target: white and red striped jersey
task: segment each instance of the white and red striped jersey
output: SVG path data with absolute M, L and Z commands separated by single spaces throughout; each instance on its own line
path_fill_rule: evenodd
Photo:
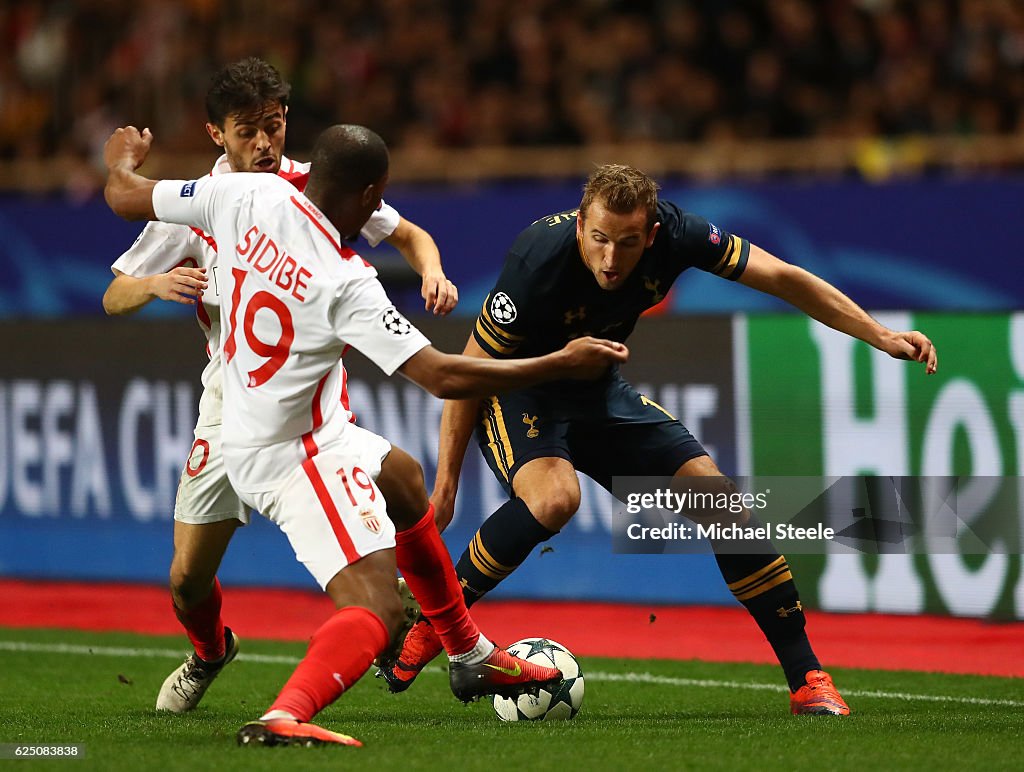
M 213 238 L 200 228 L 156 221 L 147 224 L 133 245 L 114 262 L 111 268 L 133 277 L 141 278 L 167 272 L 178 266 L 204 267 L 208 269 L 209 287 L 195 305 L 197 320 L 207 339 L 206 352 L 210 360 L 201 375 L 205 390 L 200 407 L 203 423 L 218 424 L 221 418 L 220 396 L 220 296 L 214 269 L 216 265 L 216 244 Z M 363 228 L 361 234 L 371 246 L 376 246 L 393 233 L 399 222 L 399 212 L 383 202 Z M 310 165 L 283 157 L 278 175 L 303 191 L 308 180 Z M 232 172 L 226 155 L 221 155 L 209 173 L 214 176 Z
M 153 207 L 160 220 L 188 225 L 212 234 L 221 249 L 216 272 L 223 300 L 223 373 L 224 395 L 223 440 L 225 461 L 232 484 L 241 492 L 253 493 L 272 490 L 303 461 L 341 438 L 352 416 L 342 398 L 345 376 L 340 357 L 348 346 L 354 346 L 389 375 L 430 342 L 395 309 L 377 278 L 376 270 L 343 243 L 337 230 L 307 198 L 276 175 L 240 173 L 205 177 L 195 181 L 162 181 L 153 191 Z

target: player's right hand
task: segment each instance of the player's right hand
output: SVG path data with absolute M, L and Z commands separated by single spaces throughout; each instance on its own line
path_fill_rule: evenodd
M 183 266 L 179 266 L 166 273 L 152 276 L 149 280 L 149 289 L 155 297 L 165 300 L 191 305 L 196 303 L 208 286 L 206 268 L 195 268 Z
M 107 169 L 126 168 L 133 172 L 143 163 L 147 156 L 154 136 L 147 127 L 140 132 L 135 126 L 127 126 L 115 130 L 105 143 L 104 150 L 104 159 Z
M 620 364 L 627 361 L 629 355 L 628 348 L 622 343 L 590 337 L 581 337 L 571 341 L 561 350 L 566 359 L 566 366 L 569 371 L 569 377 L 579 379 L 595 379 L 604 374 L 612 364 Z

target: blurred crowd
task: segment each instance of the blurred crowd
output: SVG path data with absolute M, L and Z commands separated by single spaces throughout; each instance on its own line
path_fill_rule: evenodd
M 255 54 L 275 63 L 293 86 L 288 134 L 291 148 L 307 148 L 318 129 L 336 121 L 371 125 L 394 147 L 545 146 L 621 142 L 770 138 L 1012 133 L 1024 128 L 1024 1 L 1003 0 L 511 0 L 3 0 L 0 13 L 0 161 L 54 156 L 94 157 L 112 127 L 128 122 L 152 127 L 164 152 L 210 151 L 202 102 L 211 72 L 224 63 Z

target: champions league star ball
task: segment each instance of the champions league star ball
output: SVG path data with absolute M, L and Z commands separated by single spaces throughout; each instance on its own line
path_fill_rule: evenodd
M 499 292 L 493 297 L 490 307 L 491 314 L 494 320 L 501 324 L 507 324 L 513 322 L 517 317 L 517 310 L 511 298 L 505 292 Z
M 563 680 L 552 690 L 540 690 L 537 696 L 523 695 L 513 699 L 494 695 L 493 704 L 496 714 L 504 721 L 565 720 L 575 717 L 581 708 L 584 695 L 584 677 L 577 660 L 565 647 L 554 641 L 543 638 L 528 638 L 519 641 L 506 648 L 508 652 L 522 659 L 549 667 L 557 667 L 563 674 Z
M 409 334 L 413 329 L 411 324 L 394 306 L 390 306 L 384 312 L 381 319 L 381 322 L 385 330 L 392 335 L 399 337 Z

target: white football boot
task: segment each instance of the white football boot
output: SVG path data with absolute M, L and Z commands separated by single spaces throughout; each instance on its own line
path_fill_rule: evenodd
M 225 655 L 220 661 L 213 663 L 204 662 L 194 652 L 185 659 L 184 663 L 169 675 L 164 682 L 157 697 L 156 710 L 177 713 L 183 713 L 194 709 L 199 703 L 206 691 L 224 667 L 235 658 L 239 650 L 239 639 L 229 628 L 225 628 Z

